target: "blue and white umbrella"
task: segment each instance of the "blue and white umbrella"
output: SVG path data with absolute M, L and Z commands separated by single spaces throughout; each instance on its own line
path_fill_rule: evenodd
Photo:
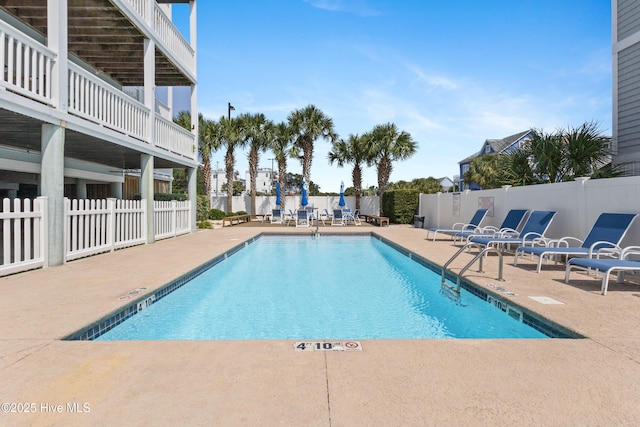
M 340 191 L 339 207 L 344 207 L 346 204 L 344 198 L 344 184 L 345 183 L 341 182 Z
M 306 183 L 303 178 L 302 185 L 302 194 L 301 205 L 303 206 L 307 206 L 308 204 L 308 197 L 307 193 L 308 191 L 308 187 L 307 183 Z
M 277 182 L 276 185 L 276 204 L 277 206 L 281 206 L 282 205 L 281 200 L 281 187 L 280 182 Z

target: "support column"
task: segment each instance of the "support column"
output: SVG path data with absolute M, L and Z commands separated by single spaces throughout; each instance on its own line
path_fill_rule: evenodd
M 64 158 L 65 127 L 47 124 L 42 124 L 41 152 L 40 196 L 48 197 L 47 211 L 48 219 L 48 266 L 62 265 L 64 261 Z
M 196 230 L 196 221 L 197 199 L 197 168 L 186 168 L 188 194 L 190 205 L 190 217 L 191 233 L 194 233 Z
M 141 199 L 146 200 L 146 214 L 147 234 L 146 243 L 152 243 L 155 241 L 154 207 L 154 184 L 153 180 L 154 160 L 154 156 L 147 154 L 141 154 L 141 162 L 140 189 Z
M 122 199 L 123 191 L 123 183 L 119 182 L 113 182 L 111 183 L 110 184 L 110 197 L 113 198 L 118 199 Z
M 81 179 L 76 179 L 76 198 L 79 199 L 86 199 L 87 197 L 87 185 L 85 180 Z
M 57 59 L 54 63 L 52 71 L 51 84 L 52 95 L 57 109 L 66 112 L 68 109 L 68 13 L 68 0 L 47 0 L 47 31 L 48 47 L 57 54 Z

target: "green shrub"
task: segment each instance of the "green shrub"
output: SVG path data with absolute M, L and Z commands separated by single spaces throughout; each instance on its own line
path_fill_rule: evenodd
M 170 201 L 174 200 L 179 201 L 184 201 L 188 200 L 188 195 L 183 193 L 154 193 L 154 201 Z M 142 194 L 138 193 L 132 196 L 132 200 L 141 200 L 141 195 Z
M 207 220 L 197 221 L 197 228 L 204 229 L 210 229 L 212 228 L 212 224 Z
M 208 196 L 202 195 L 198 195 L 196 201 L 197 201 L 196 212 L 196 220 L 199 221 L 207 220 L 209 216 L 210 206 L 210 201 Z
M 225 216 L 226 215 L 224 211 L 217 209 L 214 208 L 210 210 L 209 215 L 209 219 L 214 220 L 222 220 Z
M 383 215 L 389 217 L 391 223 L 408 224 L 413 222 L 416 210 L 417 212 L 419 196 L 418 191 L 414 190 L 393 190 L 383 193 L 382 202 L 382 207 Z

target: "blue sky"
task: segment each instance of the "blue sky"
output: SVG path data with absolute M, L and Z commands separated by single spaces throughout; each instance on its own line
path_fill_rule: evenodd
M 216 119 L 227 114 L 227 101 L 235 107 L 233 114 L 262 112 L 273 122 L 285 121 L 291 111 L 313 104 L 334 120 L 335 129 L 341 138 L 370 131 L 375 125 L 391 122 L 411 134 L 418 143 L 417 153 L 409 160 L 395 163 L 390 181 L 457 175 L 459 161 L 479 150 L 486 138 L 502 138 L 534 127 L 548 131 L 596 120 L 605 134 L 611 135 L 611 5 L 609 0 L 459 0 L 454 2 L 422 0 L 250 0 L 219 1 L 198 0 L 198 108 L 205 118 Z M 324 191 L 338 191 L 341 180 L 351 187 L 351 165 L 341 168 L 328 163 L 329 142 L 317 140 L 310 177 Z M 375 167 L 365 168 L 363 185 L 378 186 Z M 246 152 L 236 152 L 237 168 L 243 177 L 247 169 Z M 271 152 L 261 155 L 260 167 L 271 167 Z M 290 172 L 301 173 L 301 163 L 290 159 L 288 166 Z M 224 152 L 213 154 L 213 166 L 224 163 Z M 179 23 L 186 7 L 175 5 L 174 16 Z

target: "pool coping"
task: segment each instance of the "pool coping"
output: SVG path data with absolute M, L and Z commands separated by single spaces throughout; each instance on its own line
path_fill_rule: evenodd
M 284 236 L 291 237 L 293 234 L 273 232 L 261 232 L 247 239 L 152 291 L 144 293 L 129 302 L 122 307 L 112 311 L 86 326 L 61 338 L 64 341 L 89 341 L 94 340 L 161 299 L 183 286 L 191 280 L 257 240 L 264 236 Z M 516 320 L 529 326 L 550 338 L 563 339 L 584 339 L 584 336 L 537 313 L 465 278 L 460 277 L 460 286 L 497 309 L 507 313 Z M 374 231 L 358 232 L 329 232 L 322 232 L 322 235 L 339 236 L 369 236 L 375 238 L 425 267 L 441 275 L 443 267 L 398 244 Z M 458 276 L 446 269 L 444 278 L 455 282 Z

